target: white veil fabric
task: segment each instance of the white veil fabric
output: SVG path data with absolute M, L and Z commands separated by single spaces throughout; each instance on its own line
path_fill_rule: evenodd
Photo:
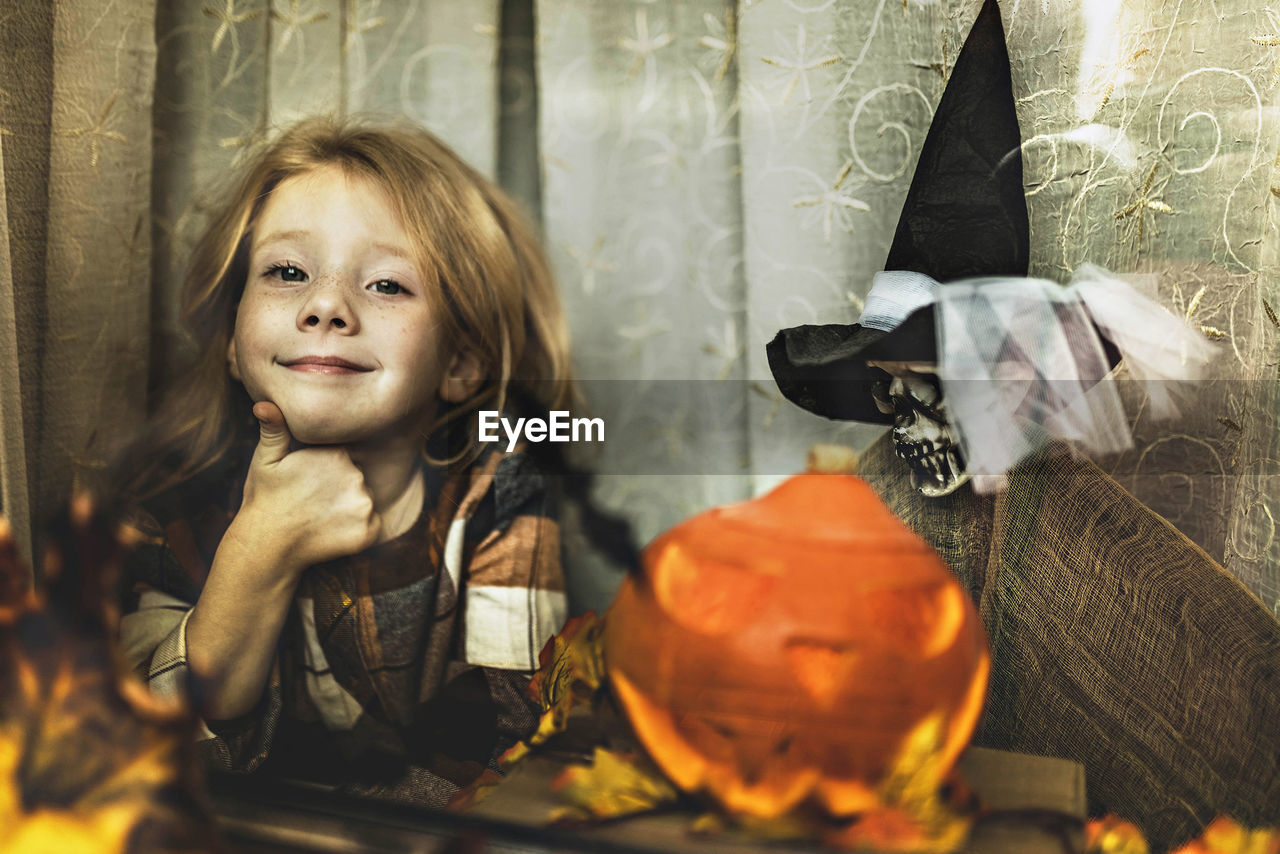
M 1092 264 L 1082 265 L 1066 287 L 1045 279 L 1014 277 L 980 277 L 941 285 L 923 274 L 895 272 L 876 281 L 878 288 L 901 287 L 904 276 L 916 280 L 910 292 L 933 294 L 938 357 L 937 372 L 955 432 L 977 492 L 995 492 L 1004 482 L 1003 475 L 1026 455 L 1055 439 L 1095 456 L 1127 451 L 1134 443 L 1101 335 L 1117 348 L 1132 379 L 1140 383 L 1148 399 L 1148 411 L 1158 420 L 1178 417 L 1177 390 L 1199 379 L 1216 350 L 1199 332 L 1116 275 Z M 902 301 L 904 306 L 918 307 L 919 298 Z M 882 314 L 887 304 L 878 299 L 877 310 Z

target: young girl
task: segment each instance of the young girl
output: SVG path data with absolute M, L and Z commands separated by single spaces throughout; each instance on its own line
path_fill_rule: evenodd
M 113 476 L 150 538 L 130 568 L 136 600 L 121 626 L 125 653 L 158 693 L 190 693 L 206 724 L 204 745 L 216 766 L 248 772 L 266 761 L 294 773 L 398 782 L 418 800 L 438 801 L 473 778 L 535 721 L 522 691 L 542 645 L 562 624 L 566 608 L 554 508 L 543 481 L 521 453 L 507 454 L 474 440 L 478 408 L 501 409 L 511 398 L 564 409 L 571 394 L 564 325 L 546 262 L 510 200 L 425 130 L 312 119 L 288 129 L 255 158 L 194 251 L 181 306 L 200 353 L 145 436 L 124 455 Z

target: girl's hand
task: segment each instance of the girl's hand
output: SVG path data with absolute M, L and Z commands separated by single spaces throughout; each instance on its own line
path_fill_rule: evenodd
M 250 712 L 263 694 L 289 605 L 302 572 L 311 565 L 358 552 L 375 542 L 382 526 L 362 474 L 341 447 L 310 447 L 290 452 L 291 438 L 279 406 L 266 401 L 257 403 L 253 410 L 260 423 L 260 439 L 249 467 L 242 505 L 220 542 L 203 589 L 186 625 L 187 658 L 193 674 L 203 683 L 206 697 L 202 713 L 209 719 L 230 719 Z
M 311 447 L 290 451 L 292 439 L 280 409 L 272 402 L 260 401 L 252 409 L 260 424 L 260 439 L 252 459 L 245 484 L 243 504 L 232 525 L 238 538 L 273 557 L 275 564 L 299 575 L 308 566 L 359 552 L 377 542 L 382 520 L 374 511 L 372 497 L 359 470 L 342 447 Z

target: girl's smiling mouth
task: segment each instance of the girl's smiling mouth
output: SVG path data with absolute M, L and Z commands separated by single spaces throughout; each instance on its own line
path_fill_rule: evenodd
M 278 363 L 294 371 L 330 375 L 337 375 L 361 373 L 371 371 L 372 368 L 363 366 L 335 356 L 305 356 L 297 359 L 283 360 Z

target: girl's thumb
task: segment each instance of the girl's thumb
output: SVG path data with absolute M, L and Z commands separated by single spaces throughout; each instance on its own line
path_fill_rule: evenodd
M 254 456 L 256 462 L 276 462 L 288 455 L 291 438 L 282 413 L 277 405 L 269 401 L 260 401 L 253 406 L 253 415 L 258 419 L 260 426 L 260 439 Z

